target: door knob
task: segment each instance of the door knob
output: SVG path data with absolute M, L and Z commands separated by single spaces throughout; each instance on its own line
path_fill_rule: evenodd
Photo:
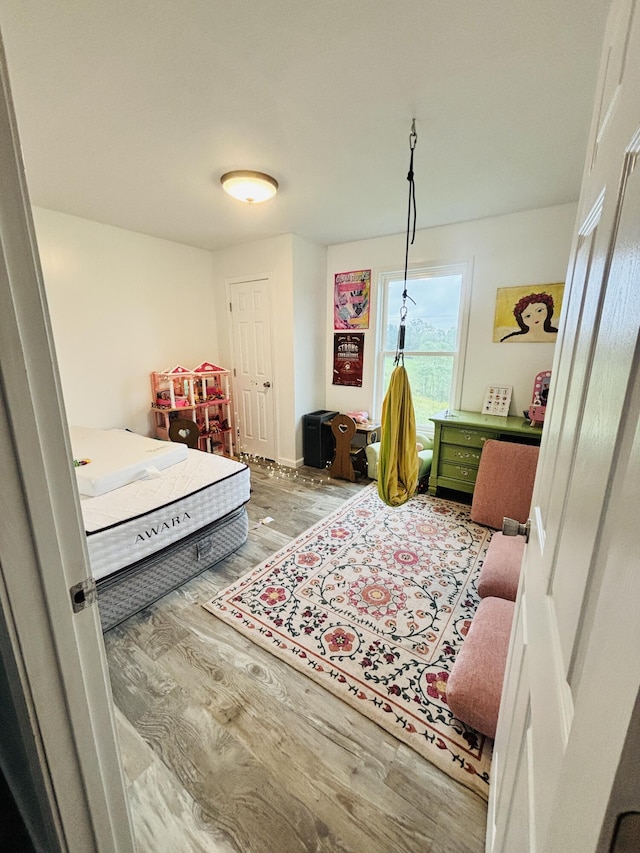
M 268 381 L 267 381 L 263 383 L 263 387 L 268 388 L 272 387 L 271 386 L 271 383 Z
M 509 536 L 523 535 L 525 538 L 525 542 L 529 541 L 530 530 L 531 522 L 528 518 L 525 524 L 520 524 L 517 520 L 505 517 L 504 516 L 503 521 L 502 531 L 504 535 Z

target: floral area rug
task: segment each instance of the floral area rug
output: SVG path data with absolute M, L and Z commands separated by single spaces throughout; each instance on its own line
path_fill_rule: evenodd
M 380 500 L 375 483 L 345 502 L 342 506 L 203 606 L 263 647 L 314 679 L 454 778 L 487 799 L 492 742 L 454 717 L 447 703 L 447 680 L 478 603 L 475 582 L 492 532 L 470 521 L 468 506 L 419 494 L 400 507 L 388 507 Z

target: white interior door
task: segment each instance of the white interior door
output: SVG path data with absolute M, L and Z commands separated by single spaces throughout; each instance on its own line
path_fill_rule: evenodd
M 640 27 L 633 20 L 634 0 L 614 2 L 608 29 L 567 287 L 565 314 L 555 359 L 550 399 L 532 505 L 532 535 L 525 556 L 495 747 L 486 848 L 504 853 L 534 851 L 574 853 L 608 849 L 616 804 L 612 792 L 640 685 L 640 633 L 637 615 L 640 575 L 637 569 L 638 537 L 640 376 L 640 87 Z
M 274 386 L 272 367 L 271 309 L 269 278 L 235 282 L 230 285 L 231 325 L 234 367 L 235 403 L 237 413 L 238 449 L 255 456 L 276 459 Z

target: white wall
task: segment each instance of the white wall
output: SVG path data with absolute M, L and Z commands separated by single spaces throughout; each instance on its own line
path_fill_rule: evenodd
M 212 253 L 36 207 L 33 212 L 67 415 L 70 424 L 107 428 L 119 427 L 150 435 L 150 371 L 166 369 L 180 363 L 191 369 L 204 360 L 219 361 L 215 315 L 222 309 L 212 287 Z
M 513 286 L 548 284 L 565 280 L 577 205 L 570 204 L 555 207 L 418 231 L 409 254 L 410 265 L 467 262 L 471 271 L 471 298 L 467 347 L 460 408 L 480 412 L 486 385 L 493 383 L 513 386 L 510 415 L 518 415 L 530 405 L 534 378 L 539 371 L 552 368 L 554 344 L 542 343 L 493 344 L 493 328 L 497 288 Z M 326 408 L 340 410 L 366 410 L 372 413 L 378 307 L 377 276 L 381 271 L 404 269 L 406 234 L 400 234 L 329 247 L 327 258 L 327 291 L 329 295 L 327 310 Z M 338 272 L 372 268 L 372 283 L 370 328 L 365 334 L 363 387 L 359 389 L 332 385 L 333 331 L 333 277 Z
M 324 408 L 325 370 L 325 348 L 326 338 L 323 320 L 326 312 L 327 296 L 325 284 L 326 280 L 326 247 L 296 236 L 293 242 L 293 270 L 295 378 L 295 401 L 294 420 L 296 432 L 296 464 L 302 464 L 303 451 L 302 430 L 302 415 Z
M 301 416 L 319 408 L 372 410 L 377 310 L 377 272 L 403 268 L 405 234 L 325 247 L 290 234 L 213 253 L 38 208 L 34 215 L 68 418 L 71 424 L 106 427 L 126 427 L 149 434 L 149 373 L 181 363 L 190 368 L 206 359 L 231 367 L 226 286 L 228 280 L 267 274 L 272 280 L 274 393 L 276 401 L 277 460 L 293 466 L 301 462 Z M 487 383 L 513 384 L 512 415 L 529 406 L 534 375 L 552 364 L 553 344 L 494 344 L 492 339 L 496 289 L 507 286 L 550 283 L 564 280 L 576 207 L 564 206 L 418 231 L 409 255 L 411 264 L 468 262 L 472 269 L 471 309 L 461 408 L 479 411 Z M 333 320 L 333 278 L 335 273 L 362 268 L 373 270 L 370 329 L 365 332 L 364 381 L 362 389 L 332 386 Z

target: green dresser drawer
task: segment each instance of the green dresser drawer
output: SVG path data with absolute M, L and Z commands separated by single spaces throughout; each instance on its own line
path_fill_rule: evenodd
M 442 435 L 441 442 L 444 444 L 451 444 L 465 446 L 477 447 L 482 448 L 486 440 L 498 438 L 498 433 L 489 431 L 470 429 L 459 426 L 447 426 L 442 427 Z
M 445 478 L 474 484 L 477 477 L 478 469 L 472 466 L 458 465 L 443 462 L 439 467 L 439 475 Z
M 440 457 L 443 462 L 452 462 L 458 464 L 474 466 L 479 465 L 482 450 L 479 448 L 454 445 L 442 444 L 440 450 Z
M 478 473 L 482 449 L 487 439 L 506 440 L 539 445 L 542 431 L 541 427 L 532 427 L 528 421 L 520 417 L 504 417 L 460 410 L 447 410 L 430 418 L 435 425 L 434 435 L 433 458 L 428 487 L 429 494 L 436 495 L 439 489 L 473 495 Z

